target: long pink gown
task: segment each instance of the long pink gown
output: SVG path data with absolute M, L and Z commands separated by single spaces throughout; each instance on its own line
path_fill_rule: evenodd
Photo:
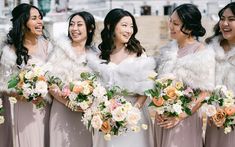
M 203 90 L 209 90 L 213 89 L 214 83 L 213 77 L 214 71 L 213 73 L 214 67 L 214 55 L 212 50 L 206 49 L 198 50 L 200 43 L 198 42 L 188 45 L 184 48 L 178 50 L 178 46 L 176 42 L 172 42 L 163 49 L 160 58 L 160 66 L 158 70 L 160 76 L 166 74 L 171 73 L 175 74 L 176 78 L 181 80 L 193 88 L 199 88 Z M 165 129 L 160 127 L 155 123 L 155 147 L 203 147 L 202 128 L 202 120 L 199 116 L 198 111 L 191 116 L 188 117 L 184 120 L 174 127 L 169 129 Z M 208 81 L 204 81 L 205 78 Z
M 11 147 L 12 139 L 16 145 L 13 147 L 49 147 L 49 123 L 50 105 L 45 106 L 45 108 L 37 109 L 34 104 L 28 102 L 18 101 L 13 107 L 13 120 L 5 123 L 6 126 L 11 126 L 13 130 L 6 128 L 8 130 L 3 137 L 5 141 L 10 141 L 8 145 L 2 147 Z M 1 63 L 4 68 L 0 69 L 5 71 L 5 85 L 7 85 L 7 79 L 9 79 L 11 75 L 15 73 L 18 69 L 15 62 L 16 58 L 15 52 L 12 47 L 6 46 L 3 49 L 3 55 L 2 53 Z M 52 49 L 52 45 L 43 38 L 39 36 L 38 41 L 38 50 L 29 55 L 32 57 L 28 61 L 29 64 L 44 65 L 46 62 L 49 54 Z M 7 110 L 6 120 L 12 118 L 9 112 L 8 112 L 10 108 L 9 105 L 4 109 L 8 109 Z M 13 132 L 13 137 L 8 136 Z M 7 102 L 7 97 L 5 99 Z
M 216 55 L 216 85 L 223 85 L 227 86 L 227 88 L 231 90 L 235 93 L 235 80 L 234 82 L 235 76 L 235 47 L 233 47 L 230 51 L 226 52 L 225 53 L 223 49 L 220 45 L 218 39 L 220 38 L 214 38 L 214 39 L 211 44 L 210 44 L 215 51 Z M 206 130 L 205 139 L 205 147 L 234 147 L 235 145 L 235 132 L 233 129 L 230 133 L 226 134 L 224 133 L 224 129 L 222 128 L 217 128 L 213 123 L 212 125 L 208 123 Z

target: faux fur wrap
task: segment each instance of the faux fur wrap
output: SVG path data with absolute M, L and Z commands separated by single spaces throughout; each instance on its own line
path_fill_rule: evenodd
M 216 64 L 216 74 L 215 72 L 216 85 L 223 85 L 227 86 L 227 88 L 231 89 L 235 94 L 235 47 L 232 47 L 232 49 L 230 51 L 226 52 L 224 50 L 220 45 L 221 38 L 220 36 L 218 37 L 213 38 L 212 42 L 208 45 L 208 47 L 213 48 L 215 52 Z
M 87 65 L 86 67 L 87 61 L 86 57 L 87 55 L 88 54 L 96 54 L 96 49 L 88 46 L 85 48 L 87 49 L 86 54 L 82 54 L 82 55 L 77 54 L 71 44 L 71 40 L 66 36 L 62 36 L 57 42 L 55 51 L 49 60 L 48 65 L 49 63 L 52 68 L 51 69 L 51 74 L 55 76 L 59 77 L 65 82 L 70 82 L 74 80 L 78 80 L 80 77 L 80 73 L 85 72 L 91 72 L 90 67 L 89 69 Z
M 177 79 L 181 80 L 185 83 L 193 88 L 199 88 L 202 90 L 213 90 L 215 83 L 215 54 L 212 48 L 208 47 L 191 54 L 189 54 L 180 58 L 177 57 L 178 46 L 176 42 L 177 41 L 172 41 L 164 47 L 160 49 L 159 64 L 158 70 L 159 76 L 160 77 L 166 74 L 173 74 L 175 75 Z
M 127 90 L 129 91 L 127 92 L 135 93 L 143 95 L 145 90 L 152 88 L 153 88 L 153 81 L 152 81 L 148 78 L 151 74 L 155 73 L 154 69 L 156 66 L 154 59 L 149 57 L 143 56 L 135 58 L 135 57 L 124 59 L 121 63 L 117 64 L 115 64 L 111 62 L 107 64 L 105 63 L 106 61 L 100 59 L 96 56 L 88 56 L 88 66 L 89 66 L 100 75 L 101 80 L 105 86 L 118 86 Z

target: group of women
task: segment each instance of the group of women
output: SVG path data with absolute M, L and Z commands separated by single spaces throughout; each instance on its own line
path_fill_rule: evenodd
M 106 147 L 128 147 L 132 146 L 139 147 L 223 147 L 231 147 L 235 145 L 235 130 L 228 134 L 224 134 L 223 129 L 217 129 L 215 125 L 208 123 L 206 130 L 204 143 L 202 135 L 202 118 L 199 112 L 201 102 L 216 85 L 225 85 L 235 93 L 235 2 L 231 2 L 219 11 L 219 20 L 214 29 L 214 35 L 207 39 L 205 43 L 199 41 L 198 38 L 205 35 L 206 31 L 201 23 L 201 13 L 194 4 L 183 4 L 175 8 L 169 18 L 169 25 L 170 35 L 173 40 L 160 49 L 160 54 L 155 57 L 147 57 L 144 48 L 135 36 L 138 31 L 135 19 L 131 13 L 122 9 L 113 9 L 106 15 L 101 36 L 102 41 L 97 48 L 91 45 L 96 26 L 94 18 L 90 13 L 84 11 L 72 14 L 69 18 L 68 31 L 68 36 L 61 36 L 56 40 L 50 39 L 44 34 L 43 17 L 38 8 L 29 4 L 21 4 L 15 7 L 12 12 L 12 27 L 6 38 L 5 45 L 1 50 L 0 67 L 0 96 L 3 101 L 5 122 L 0 127 L 0 147 Z M 38 110 L 32 103 L 27 102 L 15 93 L 8 90 L 6 81 L 13 74 L 28 64 L 43 65 L 47 64 L 52 66 L 50 73 L 62 79 L 63 83 L 80 79 L 80 73 L 85 71 L 97 73 L 99 79 L 103 85 L 108 86 L 116 85 L 126 89 L 130 92 L 125 98 L 141 111 L 141 122 L 148 124 L 148 129 L 137 133 L 129 132 L 120 136 L 113 137 L 111 141 L 105 141 L 101 132 L 89 132 L 81 122 L 82 110 L 78 107 L 72 110 L 67 107 L 69 100 L 65 99 L 59 87 L 55 85 L 50 86 L 47 97 L 51 97 L 53 102 Z M 144 94 L 145 90 L 152 88 L 153 84 L 147 77 L 155 70 L 158 74 L 158 78 L 171 73 L 191 87 L 202 89 L 200 95 L 192 109 L 193 115 L 189 116 L 183 113 L 178 117 L 165 118 L 157 113 L 153 124 L 148 113 L 149 100 Z M 12 96 L 16 97 L 18 101 L 13 107 L 7 99 Z

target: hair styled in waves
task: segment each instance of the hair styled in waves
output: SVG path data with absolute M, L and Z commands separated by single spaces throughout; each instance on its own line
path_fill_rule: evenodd
M 32 5 L 23 3 L 16 6 L 12 11 L 12 16 L 13 18 L 11 19 L 12 23 L 12 27 L 8 34 L 7 35 L 7 44 L 14 45 L 16 54 L 17 57 L 16 62 L 17 65 L 21 65 L 24 61 L 26 65 L 30 56 L 28 54 L 28 49 L 23 45 L 25 34 L 29 29 L 26 25 L 30 17 L 30 10 L 33 8 L 37 9 L 42 19 L 43 17 L 43 16 L 39 9 L 36 7 Z
M 218 12 L 218 15 L 220 19 L 218 23 L 217 22 L 213 29 L 214 33 L 211 37 L 208 37 L 205 41 L 206 43 L 210 43 L 214 37 L 219 36 L 222 34 L 220 31 L 219 23 L 223 14 L 226 9 L 230 9 L 232 12 L 234 16 L 235 14 L 235 2 L 232 2 L 228 4 L 224 7 Z M 225 41 L 223 37 L 221 41 L 223 42 Z
M 181 30 L 184 34 L 193 36 L 197 38 L 205 35 L 206 31 L 204 27 L 203 27 L 201 23 L 201 19 L 202 17 L 200 12 L 196 6 L 192 4 L 182 4 L 174 9 L 172 13 L 177 12 L 177 14 L 182 22 L 183 26 L 182 24 Z M 186 31 L 190 31 L 190 33 L 184 32 Z
M 126 45 L 126 49 L 130 52 L 135 53 L 137 53 L 137 56 L 141 56 L 142 52 L 143 54 L 144 49 L 140 44 L 140 43 L 135 37 L 135 36 L 138 31 L 137 25 L 134 17 L 131 13 L 122 9 L 117 8 L 110 11 L 106 16 L 104 22 L 104 28 L 101 33 L 101 37 L 102 41 L 98 46 L 101 51 L 101 53 L 100 58 L 108 61 L 109 63 L 110 59 L 110 55 L 115 47 L 116 47 L 115 44 L 114 40 L 115 38 L 115 28 L 117 24 L 122 18 L 126 16 L 131 17 L 133 25 L 133 33 L 128 42 Z
M 85 45 L 90 46 L 92 42 L 96 27 L 95 23 L 95 19 L 94 19 L 93 15 L 88 12 L 84 11 L 80 11 L 82 12 L 78 12 L 73 14 L 69 17 L 68 35 L 68 37 L 72 40 L 71 36 L 70 35 L 69 30 L 70 24 L 73 18 L 74 17 L 78 15 L 78 16 L 82 17 L 85 23 L 87 32 L 87 40 Z

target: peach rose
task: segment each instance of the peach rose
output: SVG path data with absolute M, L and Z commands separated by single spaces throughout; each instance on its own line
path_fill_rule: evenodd
M 75 84 L 72 91 L 77 94 L 79 94 L 83 89 L 83 87 L 81 86 L 77 86 Z
M 153 97 L 153 99 L 152 100 L 155 105 L 159 107 L 163 105 L 164 104 L 164 100 L 161 96 L 160 98 Z
M 227 115 L 230 116 L 235 114 L 235 107 L 231 107 L 233 106 L 229 107 L 225 107 L 225 109 L 224 110 Z
M 226 119 L 225 117 L 226 115 L 225 111 L 222 109 L 217 109 L 217 113 L 213 116 L 212 117 L 213 122 L 214 122 L 217 127 L 222 127 Z
M 104 121 L 101 127 L 102 132 L 104 132 L 106 134 L 110 132 L 111 131 L 111 127 L 109 121 L 107 120 L 108 121 Z
M 40 81 L 46 81 L 46 80 L 45 76 L 39 76 L 38 79 Z
M 176 88 L 174 87 L 167 87 L 166 91 L 166 95 L 171 99 L 174 99 L 172 100 L 176 99 L 177 94 L 176 93 Z

